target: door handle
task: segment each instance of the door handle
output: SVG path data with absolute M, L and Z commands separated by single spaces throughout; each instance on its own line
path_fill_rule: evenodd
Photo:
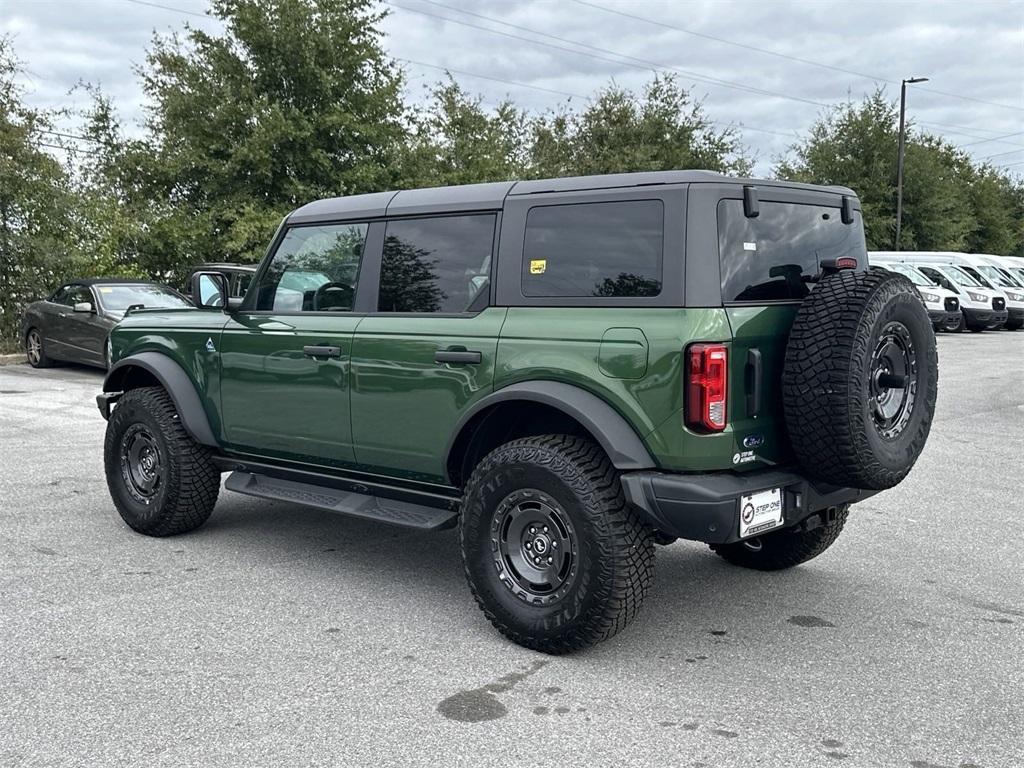
M 762 374 L 762 352 L 758 349 L 748 349 L 746 367 L 746 410 L 748 416 L 753 417 L 759 415 L 761 404 Z
M 436 363 L 480 364 L 482 361 L 482 354 L 478 351 L 473 351 L 462 349 L 449 349 L 447 350 L 438 350 L 435 354 L 434 359 Z
M 341 348 L 336 346 L 307 345 L 303 347 L 303 352 L 305 356 L 313 358 L 341 358 Z
M 59 312 L 58 315 L 59 318 L 65 318 L 68 316 L 67 313 L 63 312 Z

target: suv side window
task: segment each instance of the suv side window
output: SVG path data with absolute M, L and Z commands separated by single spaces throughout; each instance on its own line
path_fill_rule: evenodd
M 522 271 L 522 293 L 528 297 L 639 297 L 656 296 L 661 293 L 664 240 L 664 204 L 658 200 L 638 200 L 531 207 L 527 216 Z
M 496 218 L 495 214 L 473 214 L 427 218 L 394 220 L 387 223 L 382 257 L 378 308 L 379 312 L 459 313 L 468 311 L 475 301 L 488 292 Z
M 351 311 L 353 303 L 368 225 L 364 223 L 345 223 L 293 227 L 287 231 L 259 282 L 254 309 L 258 311 L 292 312 L 311 311 Z

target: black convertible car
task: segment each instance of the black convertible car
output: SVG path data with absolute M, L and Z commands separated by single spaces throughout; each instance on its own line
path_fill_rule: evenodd
M 193 305 L 186 297 L 166 286 L 136 279 L 108 279 L 98 278 L 73 281 L 62 286 L 48 298 L 28 305 L 22 318 L 21 333 L 29 363 L 34 367 L 45 367 L 56 361 L 69 361 L 107 368 L 107 340 L 110 329 L 120 321 L 129 307 L 185 307 Z

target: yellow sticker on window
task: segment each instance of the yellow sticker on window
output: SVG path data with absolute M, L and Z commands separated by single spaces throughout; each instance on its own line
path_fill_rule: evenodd
M 530 261 L 530 274 L 544 274 L 546 270 L 546 259 L 536 259 Z
M 114 290 L 113 289 L 109 287 L 100 287 L 99 289 L 101 293 L 108 294 L 106 293 L 110 293 Z

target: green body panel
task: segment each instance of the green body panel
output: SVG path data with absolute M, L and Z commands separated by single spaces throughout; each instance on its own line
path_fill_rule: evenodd
M 232 451 L 331 466 L 347 466 L 355 463 L 349 408 L 349 389 L 353 334 L 362 317 L 343 313 L 332 314 L 300 313 L 274 315 L 237 313 L 225 325 L 218 347 L 222 366 L 221 407 L 223 417 L 225 446 Z M 305 345 L 339 347 L 340 357 L 308 357 L 302 350 Z
M 508 310 L 504 308 L 489 308 L 476 315 L 367 315 L 360 323 L 354 341 L 351 409 L 357 459 L 362 469 L 430 482 L 445 482 L 445 449 L 461 415 L 478 400 L 492 391 L 498 338 Z M 441 350 L 480 352 L 480 364 L 435 362 L 434 355 Z
M 158 352 L 169 357 L 182 367 L 194 384 L 214 435 L 223 436 L 220 406 L 220 363 L 218 355 L 207 350 L 207 342 L 210 338 L 216 342 L 228 318 L 220 311 L 203 311 L 190 308 L 133 312 L 123 319 L 110 334 L 113 362 L 128 356 L 143 352 Z
M 599 368 L 606 377 L 621 379 L 642 379 L 647 370 L 649 347 L 646 337 L 640 328 L 610 328 L 604 332 L 599 349 Z
M 738 437 L 737 451 L 747 451 L 742 445 L 743 437 L 755 435 L 762 437 L 763 443 L 752 450 L 755 459 L 738 465 L 737 470 L 763 466 L 763 462 L 782 463 L 792 458 L 785 432 L 781 385 L 786 343 L 798 307 L 789 303 L 764 306 L 731 307 L 726 310 L 732 330 L 730 377 L 730 412 L 728 418 L 731 428 Z M 746 374 L 746 361 L 750 348 L 760 351 L 762 364 L 761 401 L 759 413 L 753 418 L 746 413 L 745 397 L 747 389 Z
M 794 305 L 718 308 L 490 308 L 476 315 L 233 314 L 198 310 L 140 312 L 125 319 L 112 335 L 115 360 L 139 351 L 159 351 L 182 365 L 195 385 L 213 429 L 226 451 L 321 466 L 354 469 L 430 483 L 444 484 L 447 445 L 462 414 L 490 392 L 517 382 L 548 380 L 573 384 L 607 401 L 636 430 L 660 468 L 671 471 L 749 470 L 789 460 L 779 392 L 786 337 L 796 311 Z M 700 434 L 685 427 L 683 409 L 683 349 L 695 342 L 723 342 L 729 350 L 728 426 L 722 433 Z M 754 347 L 761 352 L 763 369 L 761 411 L 756 417 L 746 414 L 746 352 Z M 435 362 L 435 353 L 448 349 L 480 352 L 480 364 Z M 339 347 L 340 358 L 311 358 L 302 353 L 305 345 Z M 748 436 L 759 445 L 743 447 Z
M 638 433 L 661 468 L 673 470 L 690 471 L 730 468 L 737 444 L 731 429 L 717 435 L 697 435 L 683 426 L 682 350 L 693 342 L 729 342 L 731 332 L 724 309 L 611 308 L 510 308 L 499 342 L 495 389 L 520 381 L 553 380 L 576 385 L 602 398 L 616 409 Z M 613 338 L 624 336 L 621 329 L 641 329 L 647 345 L 647 365 L 642 377 L 632 378 L 638 366 L 621 363 L 602 349 L 602 341 L 611 328 Z M 637 336 L 629 344 L 617 343 L 624 356 L 636 359 Z M 617 370 L 631 377 L 614 378 L 608 374 Z

